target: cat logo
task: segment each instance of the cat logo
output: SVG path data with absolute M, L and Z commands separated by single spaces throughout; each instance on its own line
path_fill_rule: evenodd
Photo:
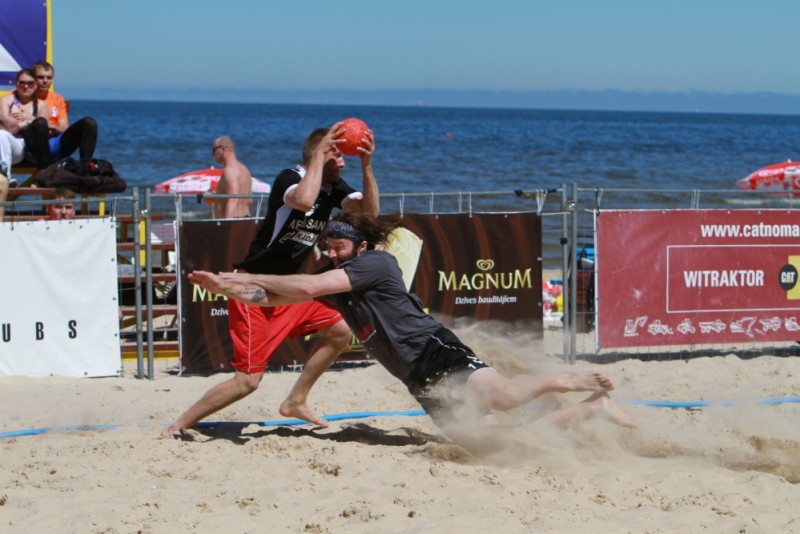
M 788 263 L 781 268 L 779 275 L 779 281 L 781 288 L 787 292 L 787 300 L 800 300 L 800 284 L 798 284 L 798 270 L 800 270 L 800 256 L 794 255 L 790 255 L 788 258 Z

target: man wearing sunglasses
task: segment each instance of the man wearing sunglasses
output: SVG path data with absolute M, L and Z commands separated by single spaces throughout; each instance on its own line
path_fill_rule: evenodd
M 54 68 L 48 61 L 39 61 L 33 65 L 32 69 L 34 73 L 36 81 L 36 94 L 38 99 L 45 102 L 48 112 L 48 117 L 49 127 L 56 132 L 63 133 L 69 126 L 68 111 L 67 104 L 63 96 L 51 89 L 54 77 Z
M 227 136 L 215 138 L 212 148 L 212 154 L 217 163 L 223 165 L 223 172 L 216 190 L 216 194 L 247 195 L 252 194 L 252 178 L 249 169 L 237 159 L 233 140 Z M 252 202 L 252 198 L 219 198 L 214 200 L 213 209 L 213 217 L 217 219 L 225 219 L 250 217 L 250 210 Z

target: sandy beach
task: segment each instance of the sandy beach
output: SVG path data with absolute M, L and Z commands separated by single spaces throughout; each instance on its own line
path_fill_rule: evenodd
M 600 366 L 583 362 L 568 366 L 522 338 L 508 342 L 478 331 L 461 331 L 462 337 L 500 371 L 552 373 L 599 368 L 618 386 L 611 396 L 641 426 L 626 430 L 600 418 L 563 432 L 541 426 L 535 419 L 558 405 L 579 402 L 587 394 L 550 395 L 502 419 L 489 451 L 474 454 L 448 441 L 426 416 L 384 415 L 334 421 L 330 427 L 245 425 L 236 423 L 281 420 L 277 407 L 298 375 L 294 372 L 268 373 L 258 392 L 209 418 L 226 424 L 191 432 L 193 442 L 159 438 L 159 432 L 212 385 L 230 376 L 184 377 L 175 375 L 176 362 L 157 361 L 155 380 L 135 379 L 135 362 L 125 362 L 124 377 L 85 379 L 8 377 L 0 379 L 0 399 L 3 405 L 0 480 L 0 514 L 3 532 L 173 533 L 182 532 L 434 533 L 473 532 L 800 532 L 800 403 L 758 403 L 765 399 L 794 397 L 800 389 L 800 359 L 766 356 L 744 361 L 733 355 L 684 361 L 648 362 L 625 360 Z M 326 372 L 312 392 L 311 403 L 322 414 L 417 411 L 419 407 L 401 384 L 378 365 Z M 687 409 L 637 404 L 641 401 L 709 401 L 710 406 Z M 52 429 L 38 434 L 8 435 L 15 430 Z

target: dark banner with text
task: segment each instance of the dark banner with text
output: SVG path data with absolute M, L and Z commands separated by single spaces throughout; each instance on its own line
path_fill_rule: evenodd
M 180 225 L 178 235 L 179 244 L 178 253 L 180 272 L 180 301 L 181 317 L 180 326 L 181 364 L 186 373 L 231 370 L 232 344 L 228 327 L 227 297 L 212 294 L 190 283 L 186 275 L 193 270 L 202 270 L 216 272 L 233 270 L 232 264 L 243 259 L 260 225 L 260 221 L 250 220 L 222 220 L 218 221 L 185 221 Z M 289 339 L 282 344 L 269 361 L 271 366 L 290 365 L 304 362 L 314 341 L 313 337 Z M 325 264 L 324 260 L 314 261 L 311 258 L 303 272 L 312 272 Z
M 602 347 L 696 344 L 753 341 L 782 341 L 800 339 L 800 288 L 796 282 L 800 265 L 800 226 L 797 215 L 788 210 L 672 210 L 668 211 L 603 211 L 597 218 L 598 237 L 597 250 L 598 339 Z
M 467 318 L 473 320 L 495 320 L 518 324 L 542 334 L 541 250 L 541 217 L 534 213 L 494 214 L 457 214 L 435 215 L 406 214 L 402 217 L 392 216 L 403 226 L 392 235 L 387 248 L 397 257 L 407 282 L 413 280 L 410 290 L 418 295 L 430 312 L 446 325 L 452 326 L 452 318 Z
M 524 328 L 542 336 L 541 275 L 541 218 L 533 213 L 475 214 L 387 216 L 383 218 L 399 221 L 401 225 L 390 237 L 387 249 L 398 258 L 407 287 L 419 296 L 428 310 L 445 324 L 452 326 L 454 319 L 504 321 Z M 185 372 L 201 372 L 230 369 L 231 346 L 227 318 L 227 303 L 224 297 L 211 294 L 189 283 L 186 274 L 193 270 L 230 271 L 233 263 L 243 258 L 259 226 L 255 221 L 232 220 L 228 221 L 186 221 L 179 227 L 179 243 L 181 323 L 181 360 Z M 285 341 L 269 361 L 272 366 L 305 363 L 314 338 Z M 364 359 L 368 357 L 356 340 L 341 359 Z M 314 272 L 327 262 L 322 251 L 318 257 L 310 258 L 302 272 Z

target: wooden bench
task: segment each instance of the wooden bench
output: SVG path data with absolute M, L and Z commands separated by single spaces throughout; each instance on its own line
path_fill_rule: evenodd
M 20 195 L 29 194 L 24 191 L 31 189 L 38 189 L 31 187 L 35 181 L 35 177 L 39 171 L 36 167 L 30 166 L 13 166 L 11 170 L 12 176 L 17 174 L 24 175 L 29 175 L 28 178 L 19 183 L 17 187 L 13 188 L 9 188 L 9 193 L 6 201 L 12 201 L 17 199 Z M 48 191 L 52 192 L 52 188 Z

